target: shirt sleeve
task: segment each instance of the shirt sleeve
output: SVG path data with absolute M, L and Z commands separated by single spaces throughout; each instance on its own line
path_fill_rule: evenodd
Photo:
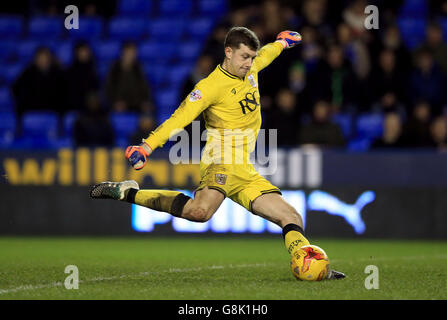
M 144 140 L 151 148 L 153 150 L 161 146 L 172 136 L 183 130 L 183 128 L 189 124 L 201 113 L 212 104 L 215 99 L 213 92 L 210 90 L 205 91 L 203 87 L 199 82 L 192 91 L 183 101 L 173 114 L 165 121 L 153 131 L 150 134 L 148 138 Z
M 254 64 L 252 68 L 253 68 L 258 72 L 260 71 L 269 65 L 272 61 L 278 57 L 283 50 L 284 48 L 282 44 L 278 41 L 275 41 L 264 46 L 258 51 L 258 55 L 257 56 L 254 60 Z

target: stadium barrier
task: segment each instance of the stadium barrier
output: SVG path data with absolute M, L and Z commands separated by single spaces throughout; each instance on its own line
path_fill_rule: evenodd
M 123 156 L 123 149 L 63 149 L 52 152 L 33 152 L 17 151 L 0 153 L 0 162 L 2 167 L 0 231 L 1 235 L 55 235 L 59 234 L 84 235 L 195 234 L 279 234 L 280 228 L 250 213 L 227 198 L 212 219 L 205 223 L 194 223 L 142 207 L 121 202 L 106 200 L 94 200 L 89 198 L 89 186 L 100 181 L 131 179 L 137 180 L 142 188 L 165 188 L 176 189 L 191 194 L 200 179 L 197 165 L 190 164 L 170 165 L 166 153 L 160 152 L 151 159 L 151 164 L 140 172 L 130 169 Z M 444 167 L 447 155 L 429 152 L 415 153 L 358 153 L 322 152 L 317 150 L 281 149 L 277 155 L 277 170 L 269 179 L 282 189 L 283 196 L 302 214 L 307 234 L 311 237 L 422 238 L 447 238 L 447 171 Z

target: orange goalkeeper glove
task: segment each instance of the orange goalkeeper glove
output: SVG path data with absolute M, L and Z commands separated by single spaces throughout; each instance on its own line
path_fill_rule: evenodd
M 277 41 L 281 42 L 282 43 L 284 48 L 286 49 L 294 47 L 297 44 L 301 42 L 302 38 L 300 34 L 298 32 L 292 31 L 286 30 L 288 31 L 283 31 L 277 35 Z
M 134 169 L 139 170 L 141 169 L 146 165 L 147 159 L 152 152 L 152 150 L 149 145 L 144 142 L 137 146 L 129 146 L 126 148 L 125 155 L 126 159 L 130 162 Z

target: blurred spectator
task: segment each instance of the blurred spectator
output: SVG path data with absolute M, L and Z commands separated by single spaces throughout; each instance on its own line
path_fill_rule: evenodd
M 369 53 L 364 43 L 358 39 L 354 39 L 352 33 L 352 29 L 348 25 L 344 23 L 340 23 L 337 28 L 337 37 L 338 43 L 344 51 L 345 56 L 349 59 L 353 67 L 353 69 L 359 79 L 364 79 L 369 74 L 370 68 L 370 58 Z
M 299 30 L 302 36 L 302 41 L 300 45 L 295 49 L 299 50 L 301 60 L 305 63 L 306 69 L 310 71 L 316 66 L 317 62 L 321 59 L 323 55 L 323 51 L 319 41 L 317 33 L 315 29 L 309 26 L 305 26 Z
M 114 131 L 107 115 L 102 108 L 99 97 L 96 93 L 91 93 L 87 95 L 86 110 L 82 112 L 78 119 L 75 121 L 73 130 L 74 140 L 75 147 L 88 147 L 103 146 L 110 147 L 114 145 Z
M 210 55 L 202 55 L 197 61 L 193 70 L 188 77 L 185 82 L 183 86 L 182 93 L 182 99 L 188 95 L 193 89 L 196 84 L 201 80 L 209 75 L 213 70 L 216 66 L 213 59 Z
M 141 66 L 137 59 L 137 46 L 132 43 L 128 43 L 123 46 L 120 59 L 113 64 L 107 76 L 106 83 L 106 91 L 107 97 L 115 112 L 122 112 L 131 111 L 141 113 L 151 112 L 153 109 L 152 99 L 150 94 L 150 90 Z
M 282 18 L 285 25 L 288 30 L 298 30 L 299 27 L 301 22 L 300 19 L 299 15 L 297 13 L 294 9 L 292 4 L 290 3 L 286 3 L 286 1 L 281 1 L 282 6 L 281 11 Z
M 315 104 L 313 109 L 311 122 L 303 125 L 299 133 L 299 140 L 300 144 L 316 144 L 325 147 L 340 147 L 345 145 L 345 140 L 341 128 L 336 124 L 331 121 L 331 112 L 329 102 L 322 100 L 318 100 Z
M 141 144 L 142 140 L 147 138 L 149 136 L 150 132 L 154 130 L 155 128 L 156 123 L 153 117 L 149 114 L 144 114 L 140 116 L 139 120 L 139 124 L 137 130 L 131 135 L 129 143 L 131 145 L 137 145 Z
M 304 64 L 299 62 L 296 62 L 296 63 L 292 65 L 289 71 L 289 81 L 288 86 L 295 94 L 299 95 L 304 94 L 306 87 L 307 83 L 306 68 Z
M 286 21 L 283 17 L 283 12 L 284 8 L 281 7 L 279 1 L 275 0 L 267 0 L 262 3 L 261 8 L 264 27 L 264 33 L 265 41 L 268 42 L 274 41 L 276 39 L 276 35 L 281 31 L 287 29 Z
M 96 69 L 93 60 L 91 49 L 86 43 L 80 43 L 75 46 L 73 62 L 66 72 L 67 92 L 67 96 L 68 108 L 76 110 L 85 109 L 85 103 L 87 100 L 87 93 L 99 90 L 99 81 L 96 73 Z
M 381 102 L 385 105 L 384 99 L 388 99 L 384 95 L 392 95 L 393 104 L 400 102 L 404 103 L 408 103 L 407 93 L 406 93 L 408 86 L 407 78 L 397 69 L 395 52 L 389 49 L 384 49 L 380 52 L 378 66 L 372 70 L 370 77 L 370 91 L 372 95 L 373 102 Z
M 345 10 L 341 13 L 345 22 L 351 29 L 355 37 L 360 36 L 368 31 L 365 27 L 364 23 L 366 16 L 364 11 L 368 4 L 365 0 L 355 0 L 347 6 Z
M 434 62 L 432 55 L 428 50 L 420 50 L 417 55 L 416 68 L 413 72 L 411 79 L 411 84 L 410 91 L 414 100 L 425 100 L 430 103 L 435 113 L 439 113 L 445 102 L 445 89 L 443 88 L 443 84 L 446 79 Z
M 358 92 L 358 80 L 352 70 L 350 63 L 345 58 L 341 46 L 333 45 L 328 49 L 326 60 L 320 61 L 314 72 L 309 75 L 309 97 L 313 98 L 315 101 L 321 99 L 329 101 L 337 111 L 347 108 L 351 105 L 356 105 L 358 98 L 356 95 Z
M 66 111 L 65 88 L 63 74 L 61 69 L 54 59 L 52 54 L 48 48 L 44 47 L 40 47 L 36 51 L 33 62 L 29 66 L 25 68 L 21 74 L 16 80 L 12 86 L 13 93 L 16 103 L 16 109 L 19 114 L 32 110 L 51 110 L 62 114 Z
M 390 91 L 391 92 L 386 92 L 381 98 L 380 96 L 380 100 L 373 104 L 371 110 L 375 113 L 384 113 L 393 112 L 398 113 L 401 118 L 402 119 L 406 119 L 407 115 L 406 109 L 404 105 L 398 100 L 396 94 Z
M 392 25 L 385 30 L 384 35 L 382 41 L 382 50 L 385 49 L 393 51 L 398 58 L 396 62 L 396 68 L 401 72 L 405 74 L 409 73 L 412 66 L 412 63 L 410 54 L 403 42 L 402 39 L 399 28 L 395 25 Z
M 398 113 L 394 112 L 389 112 L 385 114 L 383 124 L 383 136 L 377 139 L 371 144 L 371 148 L 399 148 L 404 147 L 404 144 L 402 134 L 402 121 Z
M 447 0 L 430 0 L 428 2 L 430 14 L 430 18 L 435 19 L 441 17 L 447 17 Z
M 309 26 L 316 30 L 320 35 L 326 37 L 330 37 L 333 32 L 331 26 L 327 22 L 325 18 L 327 11 L 327 0 L 304 0 L 302 7 L 302 23 L 300 27 Z
M 447 151 L 447 126 L 446 119 L 441 116 L 437 116 L 432 122 L 430 128 L 431 136 L 432 138 L 432 142 L 435 148 L 439 151 L 443 151 L 443 152 Z
M 183 85 L 181 99 L 186 98 L 193 89 L 196 84 L 201 80 L 209 75 L 213 70 L 216 66 L 212 57 L 208 55 L 202 55 L 197 61 L 194 69 Z M 205 124 L 202 113 L 195 120 L 200 122 L 200 134 L 202 134 L 205 129 Z M 188 134 L 188 136 L 192 139 L 192 124 L 188 124 L 184 129 Z M 190 145 L 192 145 L 192 140 L 190 141 Z
M 225 57 L 224 52 L 223 44 L 224 44 L 225 37 L 230 27 L 225 24 L 221 24 L 214 29 L 211 36 L 205 45 L 204 54 L 211 56 L 214 60 L 214 65 L 222 63 Z
M 307 83 L 307 79 L 305 66 L 301 63 L 297 62 L 290 68 L 289 75 L 289 79 L 288 88 L 296 95 L 297 105 L 301 114 L 304 113 L 311 113 L 311 106 L 309 101 Z
M 403 134 L 405 145 L 409 147 L 428 147 L 432 145 L 431 137 L 430 132 L 430 127 L 431 113 L 430 106 L 426 101 L 421 101 L 416 103 L 412 111 L 411 117 L 409 119 L 404 125 Z
M 249 7 L 242 7 L 237 9 L 230 12 L 229 15 L 230 22 L 232 26 L 243 26 L 248 24 L 248 21 L 250 17 L 248 10 L 249 10 Z
M 421 50 L 430 52 L 433 57 L 434 61 L 439 65 L 443 72 L 447 72 L 447 44 L 443 40 L 443 31 L 440 25 L 434 23 L 430 23 L 427 27 L 426 32 L 426 41 L 416 53 L 420 52 Z
M 275 101 L 275 105 L 271 111 L 267 121 L 267 127 L 270 129 L 277 129 L 277 142 L 279 146 L 296 146 L 298 143 L 298 131 L 300 122 L 297 110 L 295 95 L 290 89 L 281 89 L 277 95 Z

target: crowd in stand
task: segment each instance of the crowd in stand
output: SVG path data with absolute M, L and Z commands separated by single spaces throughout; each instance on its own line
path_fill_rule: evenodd
M 260 74 L 260 89 L 263 114 L 263 127 L 267 129 L 279 129 L 278 144 L 285 146 L 312 144 L 328 147 L 346 147 L 353 136 L 346 134 L 334 119 L 339 114 L 358 115 L 362 113 L 375 113 L 383 115 L 383 135 L 371 143 L 371 148 L 428 148 L 447 149 L 447 123 L 446 119 L 447 93 L 444 87 L 447 82 L 447 46 L 441 26 L 436 23 L 439 16 L 447 16 L 447 1 L 431 1 L 425 40 L 414 48 L 408 48 L 395 22 L 402 2 L 377 1 L 380 11 L 380 30 L 367 30 L 364 26 L 366 0 L 340 1 L 317 0 L 287 1 L 265 0 L 260 4 L 256 1 L 233 1 L 227 18 L 215 27 L 189 77 L 184 84 L 181 94 L 184 98 L 199 80 L 207 76 L 223 58 L 223 41 L 228 28 L 235 25 L 249 27 L 257 34 L 263 44 L 273 41 L 280 30 L 296 30 L 302 34 L 303 42 L 295 48 L 286 51 Z M 76 145 L 113 145 L 113 132 L 107 116 L 111 112 L 135 111 L 141 114 L 140 124 L 129 143 L 137 143 L 158 125 L 155 115 L 157 107 L 152 99 L 151 90 L 138 60 L 138 49 L 134 43 L 124 43 L 120 59 L 111 65 L 104 81 L 99 80 L 91 49 L 87 43 L 79 43 L 76 47 L 72 64 L 63 70 L 45 46 L 37 50 L 33 61 L 21 74 L 12 87 L 18 113 L 45 107 L 61 113 L 75 109 L 82 111 L 75 125 L 74 133 Z
M 406 45 L 397 23 L 399 12 L 405 1 L 328 1 L 324 0 L 284 1 L 265 0 L 261 5 L 237 5 L 229 18 L 228 24 L 215 31 L 215 38 L 220 40 L 227 26 L 235 24 L 248 26 L 256 32 L 264 43 L 274 40 L 278 30 L 298 30 L 304 39 L 301 45 L 285 53 L 260 75 L 260 88 L 266 128 L 281 128 L 278 134 L 279 144 L 288 145 L 317 144 L 327 146 L 347 146 L 351 137 L 345 134 L 333 118 L 338 114 L 349 114 L 354 116 L 364 113 L 375 113 L 383 115 L 383 134 L 370 144 L 370 148 L 408 148 L 423 147 L 447 150 L 447 121 L 446 117 L 447 93 L 445 89 L 447 72 L 447 38 L 437 19 L 447 17 L 447 1 L 428 1 L 427 23 L 424 40 L 412 49 Z M 368 30 L 364 27 L 365 7 L 372 3 L 379 7 L 380 21 L 378 30 Z M 214 57 L 219 41 L 214 41 L 214 48 L 210 51 Z

